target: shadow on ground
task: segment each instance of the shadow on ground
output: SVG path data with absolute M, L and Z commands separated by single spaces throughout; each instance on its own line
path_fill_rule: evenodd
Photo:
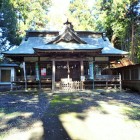
M 31 94 L 25 93 L 27 94 L 19 93 L 15 93 L 17 94 L 5 92 L 0 94 L 0 138 L 1 139 L 8 137 L 8 138 L 14 136 L 14 139 L 18 139 L 18 133 L 23 136 L 23 139 L 32 139 L 32 136 L 34 139 L 34 135 L 36 131 L 40 132 L 36 138 L 37 139 L 43 139 L 43 134 L 44 136 L 43 130 L 41 127 L 43 126 L 43 122 L 42 124 L 41 119 L 43 116 L 43 114 L 47 108 L 48 104 L 48 99 L 47 101 L 46 95 L 42 94 L 37 94 L 39 93 L 33 94 L 29 93 Z M 37 128 L 38 126 L 38 130 L 34 130 Z M 16 135 L 12 135 L 15 133 L 17 133 Z M 20 132 L 24 132 L 25 133 L 20 133 Z
M 79 114 L 75 116 L 80 120 L 83 121 L 87 118 L 85 111 L 92 107 L 94 110 L 106 115 L 110 113 L 101 106 L 100 102 L 105 102 L 109 104 L 120 104 L 127 105 L 130 107 L 125 109 L 122 113 L 132 120 L 140 120 L 140 105 L 140 95 L 136 94 L 128 93 L 99 93 L 89 92 L 91 93 L 83 92 L 75 92 L 71 93 L 56 93 L 52 94 L 42 93 L 30 94 L 26 94 L 18 93 L 20 94 L 0 93 L 0 124 L 1 126 L 0 131 L 0 135 L 9 135 L 10 132 L 17 132 L 14 130 L 23 131 L 30 131 L 30 135 L 26 136 L 23 135 L 23 139 L 33 140 L 42 140 L 40 139 L 49 140 L 70 140 L 72 139 L 66 130 L 60 118 L 62 114 L 74 113 L 75 112 Z M 38 128 L 38 122 L 40 123 Z M 40 126 L 40 130 L 38 130 L 39 128 Z
M 74 93 L 56 93 L 51 96 L 51 100 L 49 106 L 44 115 L 43 120 L 45 136 L 46 140 L 67 139 L 72 139 L 66 131 L 66 128 L 65 128 L 61 119 L 61 115 L 66 114 L 76 113 L 75 117 L 79 120 L 83 121 L 84 122 L 87 118 L 86 111 L 90 108 L 94 109 L 93 110 L 93 111 L 97 111 L 101 114 L 105 115 L 110 113 L 99 103 L 103 102 L 116 105 L 117 103 L 122 105 L 127 105 L 129 106 L 129 110 L 124 110 L 123 109 L 122 114 L 127 116 L 129 119 L 134 120 L 140 120 L 140 116 L 139 112 L 140 110 L 140 106 L 135 106 L 135 104 L 139 104 L 140 102 L 140 95 L 136 94 L 135 93 L 133 97 L 131 93 L 99 93 L 97 94 L 84 92 L 80 93 L 72 92 Z M 135 114 L 133 113 L 135 107 Z

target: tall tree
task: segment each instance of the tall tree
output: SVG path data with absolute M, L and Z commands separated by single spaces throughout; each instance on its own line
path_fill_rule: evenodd
M 94 30 L 95 28 L 95 19 L 93 11 L 92 6 L 93 3 L 88 3 L 91 1 L 87 0 L 89 1 L 85 0 L 72 0 L 70 3 L 69 12 L 68 16 L 71 21 L 72 21 L 76 30 Z
M 3 27 L 0 27 L 0 61 L 4 60 L 3 59 L 3 54 L 2 53 L 8 50 L 12 47 L 10 44 L 10 43 L 7 39 L 7 28 Z
M 47 23 L 47 12 L 49 8 L 50 2 L 50 0 L 3 0 L 2 2 L 1 11 L 4 15 L 5 21 L 4 19 L 4 24 L 7 28 L 9 30 L 9 34 L 8 37 L 13 44 L 19 44 L 20 42 L 20 37 L 23 37 L 24 33 L 24 30 L 31 29 L 44 29 Z
M 129 22 L 131 30 L 131 42 L 130 55 L 131 53 L 130 57 L 133 62 L 137 62 L 137 57 L 139 57 L 137 52 L 138 48 L 139 44 L 140 45 L 138 40 L 140 39 L 139 34 L 140 17 L 140 1 L 138 0 L 131 0 L 130 6 L 129 6 L 128 10 L 127 15 L 126 15 L 129 20 Z
M 27 28 L 41 29 L 45 27 L 47 22 L 47 15 L 48 9 L 50 5 L 50 0 L 11 0 L 14 2 L 12 2 L 14 6 L 15 10 L 16 8 L 17 15 L 19 19 L 21 25 L 23 26 L 23 24 L 28 27 L 24 27 Z
M 97 13 L 97 28 L 98 30 L 100 25 L 100 29 L 105 29 L 107 32 L 108 36 L 109 36 L 111 41 L 114 45 L 116 47 L 122 49 L 126 51 L 130 51 L 131 55 L 131 60 L 134 61 L 134 57 L 136 53 L 135 53 L 137 49 L 135 49 L 136 47 L 136 42 L 138 46 L 138 41 L 136 41 L 136 36 L 136 35 L 138 32 L 138 30 L 136 30 L 136 27 L 139 27 L 136 24 L 139 18 L 139 8 L 140 6 L 138 6 L 139 4 L 139 0 L 121 0 L 123 1 L 117 0 L 107 0 L 101 1 L 103 0 L 98 0 L 99 1 L 96 1 L 95 10 Z
M 18 41 L 18 34 L 16 33 L 17 23 L 16 15 L 15 10 L 10 0 L 3 0 L 2 3 L 0 12 L 1 12 L 2 15 L 3 13 L 3 18 L 4 18 L 2 22 L 2 26 L 6 27 L 8 30 L 8 37 L 9 41 L 13 44 L 16 44 Z
M 121 49 L 125 49 L 120 47 L 123 45 L 121 45 L 122 41 L 125 42 L 126 40 L 125 41 L 126 32 L 125 32 L 128 27 L 128 21 L 125 17 L 125 15 L 127 11 L 127 7 L 129 3 L 129 0 L 121 0 L 123 1 L 117 0 L 107 0 L 101 1 L 103 0 L 98 0 L 97 2 L 96 0 L 95 8 L 94 8 L 97 15 L 97 24 L 98 22 L 96 29 L 101 29 L 106 30 L 108 35 L 109 36 L 111 41 L 114 45 L 115 46 Z M 100 28 L 99 27 L 100 25 Z

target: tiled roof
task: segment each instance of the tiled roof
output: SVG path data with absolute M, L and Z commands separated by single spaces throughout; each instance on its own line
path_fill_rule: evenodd
M 80 44 L 72 43 L 60 42 L 56 44 L 46 44 L 54 38 L 50 37 L 29 37 L 27 41 L 26 41 L 23 39 L 22 43 L 16 48 L 10 51 L 5 52 L 5 54 L 34 54 L 34 49 L 32 48 L 48 49 L 48 50 L 53 49 L 57 50 L 64 49 L 68 49 L 72 50 L 77 49 L 86 49 L 84 50 L 91 49 L 96 49 L 103 48 L 102 50 L 102 54 L 119 54 L 124 55 L 129 53 L 115 48 L 114 48 L 108 39 L 107 37 L 105 42 L 102 37 L 97 38 L 85 37 L 81 38 L 88 43 L 86 44 Z
M 53 32 L 52 31 L 50 36 L 50 32 L 42 32 L 42 34 L 46 33 L 46 36 L 41 35 L 41 32 L 31 32 L 33 31 L 27 32 L 31 34 L 35 33 L 39 35 L 35 36 L 30 36 L 26 39 L 23 39 L 21 45 L 20 43 L 19 47 L 14 49 L 10 51 L 5 52 L 4 54 L 19 54 L 17 55 L 24 54 L 33 54 L 35 53 L 34 49 L 41 49 L 46 51 L 55 50 L 87 50 L 102 49 L 102 54 L 111 55 L 124 55 L 129 53 L 115 48 L 114 48 L 107 37 L 103 37 L 103 34 L 101 33 L 97 35 L 96 34 L 95 32 L 85 32 L 83 33 L 77 32 L 70 28 L 70 27 L 72 27 L 67 25 L 64 31 L 59 34 L 61 35 L 52 35 Z

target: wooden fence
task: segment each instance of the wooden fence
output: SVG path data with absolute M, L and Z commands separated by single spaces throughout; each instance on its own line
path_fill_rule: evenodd
M 109 87 L 118 88 L 116 87 L 120 88 L 121 91 L 122 87 L 121 75 L 95 75 L 94 80 L 87 80 L 87 79 L 84 81 L 72 81 L 72 79 L 71 78 L 67 79 L 69 78 L 62 78 L 60 82 L 58 82 L 59 84 L 58 89 L 63 90 L 69 91 L 72 90 L 90 89 L 92 89 L 98 87 L 102 87 L 103 89 L 103 87 L 107 88 Z M 36 81 L 35 76 L 29 76 L 31 77 L 27 77 L 27 87 L 32 87 L 32 88 L 34 87 L 39 88 L 41 84 L 41 88 L 50 88 L 50 90 L 52 86 L 52 82 L 50 78 L 48 79 L 41 79 L 40 84 L 39 81 Z M 24 81 L 23 77 L 17 77 L 16 81 L 11 82 L 11 89 L 12 89 L 13 84 L 20 85 L 24 86 L 25 85 L 25 81 Z

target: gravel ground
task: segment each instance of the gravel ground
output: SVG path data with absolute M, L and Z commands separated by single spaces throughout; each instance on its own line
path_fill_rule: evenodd
M 24 132 L 27 130 L 31 130 L 34 125 L 39 124 L 48 106 L 48 101 L 45 94 L 38 94 L 40 95 L 34 94 L 23 94 L 21 93 L 17 94 L 1 93 L 0 96 L 0 136 L 0 140 L 3 137 L 19 132 Z M 21 140 L 21 135 L 20 138 Z
M 89 93 L 85 92 L 79 93 L 66 93 L 71 96 L 77 95 L 73 98 L 82 100 L 82 103 L 78 104 L 60 104 L 54 107 L 50 106 L 49 103 L 55 94 L 50 96 L 46 93 L 36 94 L 21 94 L 23 93 L 16 94 L 4 93 L 0 93 L 0 140 L 6 140 L 10 139 L 19 140 L 42 140 L 40 139 L 49 140 L 70 140 L 75 138 L 69 135 L 66 128 L 69 128 L 67 124 L 63 123 L 65 118 L 69 116 L 62 116 L 62 114 L 70 114 L 74 112 L 78 114 L 76 119 L 83 120 L 88 120 L 93 112 L 98 112 L 97 114 L 101 113 L 103 115 L 109 114 L 110 109 L 108 110 L 103 109 L 99 103 L 106 103 L 104 107 L 111 107 L 108 105 L 113 105 L 118 103 L 118 106 L 123 105 L 129 106 L 132 108 L 136 109 L 136 111 L 140 111 L 140 94 L 136 93 L 127 92 L 123 92 L 118 93 L 112 92 L 108 93 L 103 91 L 97 91 L 93 93 L 89 92 Z M 135 114 L 137 112 L 132 112 L 133 114 L 129 114 L 131 113 L 131 112 L 125 117 L 129 117 L 129 119 L 133 120 L 138 122 L 137 125 L 140 131 L 140 123 L 139 125 L 140 118 L 140 114 Z M 79 138 L 79 140 L 91 140 L 92 138 L 84 138 Z M 73 133 L 72 129 L 70 133 Z M 73 102 L 74 103 L 74 100 L 70 100 Z M 64 93 L 60 95 L 65 95 Z M 80 131 L 82 137 L 82 132 Z M 99 138 L 96 137 L 95 140 Z M 70 121 L 70 117 L 68 120 Z M 71 121 L 74 122 L 75 120 Z M 89 114 L 90 111 L 90 116 Z M 94 122 L 95 123 L 98 121 Z

